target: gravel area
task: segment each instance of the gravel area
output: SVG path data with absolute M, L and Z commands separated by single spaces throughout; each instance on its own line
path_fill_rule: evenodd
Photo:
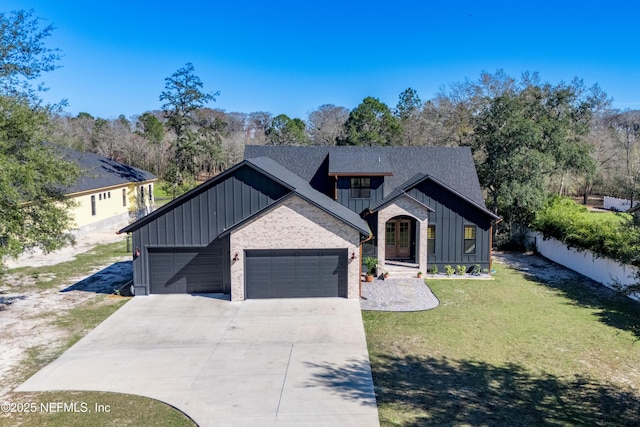
M 392 278 L 384 280 L 375 280 L 372 282 L 364 282 L 362 285 L 362 294 L 363 298 L 360 301 L 362 310 L 383 311 L 396 311 L 401 312 L 422 311 L 432 309 L 438 306 L 439 302 L 430 289 L 424 282 L 423 279 L 413 278 Z

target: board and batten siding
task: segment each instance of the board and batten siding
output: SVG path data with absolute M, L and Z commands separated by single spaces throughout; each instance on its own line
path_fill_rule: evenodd
M 161 215 L 139 229 L 133 234 L 139 234 L 141 245 L 162 246 L 206 246 L 225 230 L 266 207 L 289 192 L 285 187 L 265 177 L 248 167 L 244 167 L 222 181 L 211 186 L 193 197 Z
M 337 202 L 357 213 L 360 214 L 366 209 L 383 199 L 384 181 L 384 177 L 380 176 L 376 176 L 366 177 L 368 176 L 356 177 L 359 178 L 370 178 L 370 198 L 351 198 L 351 177 L 344 177 L 340 176 L 337 181 Z
M 219 182 L 202 184 L 202 190 L 194 193 L 191 198 L 168 210 L 133 232 L 133 246 L 140 249 L 140 256 L 134 260 L 134 277 L 139 278 L 140 283 L 134 283 L 138 287 L 146 287 L 148 293 L 148 259 L 146 247 L 189 247 L 206 248 L 224 231 L 268 206 L 291 191 L 277 182 L 268 178 L 248 166 L 243 166 Z
M 426 180 L 409 190 L 408 194 L 433 209 L 429 216 L 428 224 L 435 226 L 436 235 L 435 244 L 435 254 L 428 254 L 427 259 L 428 266 L 436 265 L 441 272 L 446 264 L 454 267 L 459 264 L 469 267 L 479 263 L 483 268 L 488 268 L 490 263 L 491 219 L 487 214 L 436 183 Z M 464 254 L 464 225 L 476 225 L 476 254 Z

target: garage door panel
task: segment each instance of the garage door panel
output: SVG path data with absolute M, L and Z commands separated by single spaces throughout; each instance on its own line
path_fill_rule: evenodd
M 151 293 L 219 293 L 224 291 L 223 266 L 224 246 L 222 242 L 218 242 L 206 248 L 149 248 L 149 261 Z
M 283 298 L 306 297 L 326 297 L 347 296 L 346 249 L 318 249 L 314 250 L 246 250 L 245 266 L 246 298 Z

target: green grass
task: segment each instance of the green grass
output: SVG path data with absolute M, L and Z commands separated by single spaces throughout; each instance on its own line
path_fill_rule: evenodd
M 168 201 L 171 200 L 171 196 L 163 189 L 164 181 L 159 179 L 155 182 L 155 183 L 153 187 L 153 196 L 155 201 L 158 202 Z
M 34 413 L 12 413 L 10 418 L 3 418 L 0 414 L 0 425 L 6 425 L 30 427 L 52 427 L 119 426 L 194 426 L 195 423 L 179 411 L 164 403 L 154 400 L 131 395 L 101 392 L 45 392 L 41 393 L 25 393 L 15 394 L 17 400 L 10 400 L 9 403 L 21 404 L 27 404 L 36 409 Z M 70 412 L 54 412 L 47 408 L 55 409 L 56 405 L 61 403 L 75 406 L 68 406 Z
M 384 426 L 451 425 L 637 425 L 640 420 L 640 306 L 624 298 L 605 299 L 597 292 L 574 282 L 553 286 L 530 280 L 503 266 L 497 265 L 496 281 L 452 280 L 430 281 L 429 285 L 442 304 L 432 311 L 409 313 L 363 312 L 381 423 Z

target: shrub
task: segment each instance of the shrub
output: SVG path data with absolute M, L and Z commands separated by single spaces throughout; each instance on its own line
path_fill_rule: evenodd
M 437 265 L 434 265 L 429 268 L 430 275 L 431 274 L 436 274 L 438 273 L 438 269 Z
M 466 270 L 467 270 L 466 266 L 462 265 L 457 265 L 456 268 L 456 272 L 458 275 L 462 275 L 466 274 Z
M 596 254 L 614 259 L 624 263 L 631 263 L 640 266 L 640 260 L 636 259 L 640 248 L 640 232 L 638 227 L 633 225 L 633 218 L 627 214 L 596 214 L 589 212 L 587 208 L 577 204 L 571 199 L 555 196 L 548 201 L 545 206 L 537 215 L 532 228 L 539 231 L 546 237 L 552 237 L 564 243 L 569 247 L 590 250 Z
M 473 268 L 473 274 L 476 275 L 480 275 L 482 269 L 480 264 L 475 264 Z
M 372 276 L 373 272 L 373 271 L 376 267 L 378 263 L 378 262 L 377 258 L 376 258 L 368 256 L 363 259 L 364 263 L 367 267 L 367 274 Z
M 450 276 L 454 274 L 455 270 L 451 265 L 446 265 L 445 268 L 445 274 L 448 276 Z

